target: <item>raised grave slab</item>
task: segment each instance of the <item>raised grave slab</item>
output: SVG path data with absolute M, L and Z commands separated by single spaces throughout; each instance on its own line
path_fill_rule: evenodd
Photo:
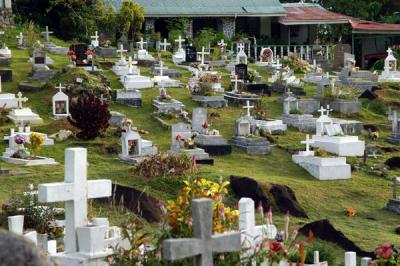
M 251 137 L 249 138 L 237 136 L 230 140 L 230 144 L 231 144 L 241 150 L 249 154 L 253 154 L 260 155 L 270 154 L 272 150 L 272 148 L 270 144 L 266 139 L 259 137 Z
M 192 98 L 192 100 L 200 104 L 202 107 L 207 108 L 223 108 L 228 106 L 228 101 L 223 97 L 225 96 L 207 96 L 193 95 Z

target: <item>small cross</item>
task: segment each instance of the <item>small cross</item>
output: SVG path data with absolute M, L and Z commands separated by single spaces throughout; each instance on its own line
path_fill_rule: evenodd
M 181 49 L 182 49 L 182 44 L 185 40 L 186 39 L 182 39 L 181 35 L 179 35 L 179 38 L 174 41 L 178 43 L 178 48 Z
M 328 117 L 330 113 L 331 112 L 334 110 L 330 108 L 330 105 L 327 105 L 327 110 L 326 108 L 327 114 Z
M 99 37 L 98 32 L 99 31 L 95 31 L 95 35 L 94 35 L 90 37 L 94 40 L 92 41 L 98 42 Z
M 213 253 L 235 252 L 241 250 L 241 236 L 240 232 L 231 232 L 220 234 L 212 235 L 213 231 L 213 223 L 212 200 L 207 198 L 201 198 L 192 200 L 192 218 L 194 238 L 172 239 L 163 240 L 163 257 L 169 261 L 173 261 L 194 256 L 194 266 L 213 266 Z
M 24 43 L 24 37 L 22 32 L 20 32 L 18 36 L 15 37 L 18 39 L 18 43 L 21 47 Z
M 245 46 L 244 43 L 239 43 L 238 46 L 239 52 L 242 51 L 244 51 Z
M 135 63 L 132 59 L 131 55 L 130 57 L 129 55 L 128 64 L 129 68 L 129 72 L 127 73 L 132 74 L 133 74 L 133 66 Z
M 23 102 L 29 101 L 28 100 L 28 98 L 24 97 L 22 97 L 22 93 L 20 92 L 19 91 L 17 95 L 18 97 L 16 98 L 18 109 L 22 109 L 23 107 Z
M 111 197 L 111 180 L 87 180 L 87 150 L 84 148 L 69 148 L 65 150 L 65 173 L 64 182 L 58 182 L 38 185 L 38 201 L 42 203 L 46 203 L 65 202 L 65 220 L 66 220 L 64 245 L 66 253 L 73 253 L 78 251 L 76 228 L 88 225 L 88 217 L 87 219 L 88 210 L 87 199 Z
M 251 106 L 250 103 L 250 102 L 248 99 L 246 102 L 246 106 L 243 106 L 243 109 L 247 109 L 247 117 L 250 117 L 251 115 L 251 114 L 250 110 L 255 108 L 253 107 L 255 106 Z
M 121 61 L 124 61 L 125 60 L 124 53 L 128 51 L 124 49 L 123 44 L 120 44 L 120 49 L 116 51 L 118 52 L 116 53 L 120 53 Z
M 159 69 L 160 71 L 159 76 L 163 76 L 164 66 L 163 60 L 162 62 L 161 60 L 159 64 L 160 66 L 159 67 L 155 67 L 155 69 Z
M 54 32 L 49 31 L 49 27 L 47 25 L 46 28 L 45 32 L 43 32 L 41 33 L 45 35 L 45 41 L 48 42 L 50 41 L 50 37 L 48 36 Z
M 142 37 L 140 40 L 141 41 L 136 43 L 140 45 L 140 49 L 143 50 L 144 48 L 144 44 L 148 44 L 147 43 L 146 41 L 145 43 Z
M 324 115 L 325 111 L 327 111 L 322 105 L 321 108 L 317 111 L 321 113 L 321 117 L 322 116 Z
M 59 92 L 62 92 L 62 89 L 65 89 L 65 86 L 64 88 L 60 82 L 59 85 L 55 88 L 59 90 Z
M 398 177 L 396 177 L 392 179 L 393 183 L 390 185 L 389 186 L 393 187 L 393 199 L 397 199 L 398 198 L 397 193 L 397 188 L 400 187 L 400 178 Z
M 204 61 L 205 57 L 203 56 L 211 54 L 209 52 L 205 52 L 205 49 L 203 45 L 202 50 L 202 52 L 197 52 L 197 54 L 201 55 L 201 65 L 204 65 L 205 59 Z
M 238 82 L 242 81 L 238 79 L 238 75 L 235 75 L 235 79 L 233 80 L 231 80 L 231 82 L 235 82 L 234 91 L 232 92 L 236 92 L 234 93 L 238 92 Z
M 306 144 L 306 152 L 310 152 L 310 144 L 312 144 L 315 142 L 311 140 L 310 141 L 309 134 L 307 134 L 306 137 L 306 141 L 301 141 L 301 144 Z
M 100 95 L 100 100 L 103 105 L 105 100 L 105 99 L 103 94 Z
M 171 44 L 167 42 L 167 40 L 165 37 L 164 40 L 161 44 L 160 42 L 160 46 L 164 49 L 163 50 L 165 53 L 167 50 L 167 46 L 170 46 Z
M 391 48 L 389 47 L 387 51 L 388 55 L 388 56 L 392 56 L 393 54 L 393 52 Z

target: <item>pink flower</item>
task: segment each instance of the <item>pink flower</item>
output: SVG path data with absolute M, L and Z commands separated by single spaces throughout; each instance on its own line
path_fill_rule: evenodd
M 282 248 L 283 248 L 281 243 L 279 242 L 274 242 L 270 244 L 270 249 L 274 252 L 278 252 L 282 250 Z
M 378 247 L 380 248 L 377 248 L 375 252 L 378 256 L 382 256 L 383 252 L 383 248 L 382 247 Z
M 382 248 L 387 249 L 391 247 L 392 246 L 388 243 L 384 243 L 382 246 Z

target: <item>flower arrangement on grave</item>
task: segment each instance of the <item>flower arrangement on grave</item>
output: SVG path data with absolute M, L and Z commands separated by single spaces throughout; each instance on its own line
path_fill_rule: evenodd
M 26 159 L 30 158 L 30 154 L 29 150 L 23 145 L 26 143 L 26 139 L 24 136 L 20 135 L 16 135 L 14 138 L 15 143 L 18 145 L 18 149 L 17 150 L 12 156 L 13 158 Z
M 88 60 L 92 60 L 94 53 L 94 51 L 90 49 L 88 49 L 85 53 L 87 57 Z
M 312 71 L 312 67 L 307 61 L 300 59 L 297 55 L 293 54 L 290 54 L 283 62 L 283 64 L 287 66 L 291 69 L 296 73 L 307 73 Z
M 76 59 L 76 55 L 75 51 L 71 50 L 69 50 L 67 54 L 68 58 L 69 56 L 70 62 L 77 60 Z
M 388 243 L 384 243 L 383 245 L 375 249 L 376 258 L 377 258 L 376 262 L 378 266 L 396 266 L 400 265 L 400 250 L 394 247 L 396 246 L 393 245 Z
M 37 156 L 41 146 L 44 142 L 45 141 L 44 137 L 40 134 L 36 133 L 31 133 L 29 139 L 30 137 L 31 152 L 33 157 Z

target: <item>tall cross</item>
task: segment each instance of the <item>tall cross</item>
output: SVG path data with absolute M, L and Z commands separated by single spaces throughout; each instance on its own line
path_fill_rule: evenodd
M 16 98 L 18 109 L 22 109 L 23 107 L 23 102 L 29 101 L 28 100 L 28 98 L 24 97 L 22 97 L 22 94 L 20 90 L 17 95 L 18 97 Z
M 204 65 L 205 59 L 205 57 L 203 56 L 211 54 L 209 52 L 205 52 L 205 49 L 203 45 L 202 49 L 202 52 L 197 52 L 197 54 L 201 55 L 201 65 Z
M 124 49 L 123 44 L 120 44 L 120 49 L 116 51 L 118 52 L 116 53 L 120 53 L 121 62 L 122 61 L 124 61 L 125 60 L 124 53 L 128 51 Z
M 172 45 L 166 41 L 168 40 L 165 38 L 164 37 L 164 41 L 160 43 L 161 48 L 162 47 L 164 52 L 168 51 L 167 50 L 167 46 L 168 46 Z
M 18 39 L 18 45 L 22 46 L 24 43 L 24 37 L 22 32 L 20 32 L 18 36 L 15 37 Z
M 182 39 L 181 35 L 179 35 L 178 39 L 177 39 L 174 41 L 178 43 L 178 49 L 182 49 L 182 44 L 185 40 L 186 39 Z
M 242 80 L 240 80 L 238 79 L 238 75 L 235 75 L 235 79 L 233 80 L 231 80 L 231 82 L 235 82 L 234 89 L 235 94 L 237 91 L 238 93 L 238 82 Z
M 59 92 L 62 92 L 63 89 L 65 89 L 65 86 L 64 88 L 60 82 L 59 85 L 55 88 L 59 90 Z
M 45 32 L 43 32 L 41 33 L 45 35 L 45 40 L 46 42 L 50 42 L 50 34 L 54 33 L 50 31 L 49 32 L 49 28 L 47 25 L 46 28 Z
M 141 36 L 140 42 L 138 42 L 136 43 L 140 45 L 140 49 L 143 50 L 144 48 L 144 44 L 147 44 L 147 42 L 144 42 L 143 38 Z
M 397 192 L 398 187 L 400 187 L 400 178 L 398 177 L 396 177 L 392 179 L 393 183 L 389 186 L 393 187 L 393 199 L 398 199 Z
M 194 238 L 172 239 L 163 240 L 163 257 L 168 260 L 173 261 L 194 256 L 194 266 L 213 266 L 213 253 L 219 253 L 241 251 L 241 236 L 240 232 L 234 232 L 212 235 L 213 231 L 213 221 L 212 200 L 207 198 L 201 198 L 192 200 L 192 218 Z
M 306 146 L 306 152 L 310 152 L 310 144 L 312 144 L 315 142 L 311 140 L 310 141 L 309 134 L 306 135 L 306 139 L 305 141 L 301 141 L 301 144 L 305 144 Z
M 133 74 L 133 66 L 135 62 L 133 61 L 131 56 L 129 56 L 128 63 L 129 69 L 128 67 L 128 72 L 129 74 Z
M 251 115 L 250 110 L 255 108 L 253 107 L 255 106 L 251 106 L 250 103 L 250 102 L 248 99 L 246 102 L 246 106 L 243 106 L 243 109 L 247 109 L 247 117 L 250 117 Z
M 46 203 L 65 202 L 65 218 L 66 220 L 64 244 L 66 253 L 73 253 L 78 251 L 76 228 L 88 225 L 88 208 L 87 199 L 110 197 L 112 184 L 111 180 L 87 180 L 87 149 L 83 148 L 69 148 L 65 150 L 65 173 L 64 182 L 41 184 L 38 187 L 38 201 L 42 203 Z
M 162 62 L 161 60 L 159 64 L 160 66 L 159 67 L 155 67 L 155 69 L 159 69 L 160 71 L 159 76 L 163 76 L 164 66 L 163 60 Z
M 322 117 L 325 113 L 325 111 L 327 111 L 322 105 L 321 108 L 317 111 L 320 112 L 320 113 Z

